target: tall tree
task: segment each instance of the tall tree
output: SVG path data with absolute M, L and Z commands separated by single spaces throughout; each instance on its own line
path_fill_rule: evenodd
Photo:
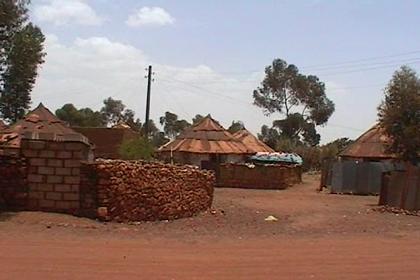
M 171 139 L 173 139 L 186 128 L 190 126 L 191 126 L 191 124 L 185 120 L 180 120 L 176 114 L 169 112 L 165 112 L 164 116 L 160 117 L 160 124 L 163 125 L 165 134 Z
M 297 140 L 301 140 L 311 145 L 315 145 L 319 143 L 320 138 L 316 131 L 315 127 L 326 123 L 334 111 L 334 103 L 325 95 L 325 85 L 316 76 L 310 75 L 307 76 L 300 73 L 297 67 L 280 59 L 275 59 L 270 66 L 265 67 L 265 76 L 260 87 L 253 91 L 254 104 L 262 109 L 265 114 L 269 115 L 276 112 L 282 114 L 285 118 L 276 122 L 274 127 L 279 130 L 282 136 Z
M 106 124 L 101 113 L 97 111 L 93 111 L 92 109 L 88 108 L 77 109 L 73 104 L 65 104 L 61 109 L 57 109 L 55 113 L 58 118 L 66 122 L 71 126 L 90 127 L 102 127 Z
M 43 45 L 45 38 L 40 29 L 28 21 L 28 8 L 29 0 L 2 0 L 0 3 L 0 113 L 4 119 L 13 122 L 23 117 L 30 105 L 31 100 L 30 93 L 34 86 L 37 74 L 38 66 L 43 63 L 45 54 L 43 50 Z
M 416 163 L 420 153 L 420 80 L 415 71 L 407 66 L 403 66 L 400 70 L 396 71 L 385 90 L 385 98 L 378 110 L 378 114 L 380 126 L 384 128 L 385 132 L 391 140 L 387 147 L 388 151 L 399 155 L 405 160 Z
M 228 129 L 229 132 L 233 134 L 245 128 L 245 127 L 242 121 L 232 121 L 232 122 L 229 128 Z
M 130 126 L 133 130 L 139 131 L 143 128 L 139 119 L 135 119 L 135 112 L 130 109 L 126 109 L 126 105 L 120 100 L 113 99 L 111 96 L 103 101 L 104 105 L 100 111 L 106 124 L 109 126 L 115 125 L 121 122 L 123 122 Z

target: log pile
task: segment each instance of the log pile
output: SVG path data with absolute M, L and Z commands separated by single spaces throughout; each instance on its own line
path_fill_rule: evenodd
M 100 160 L 88 165 L 90 170 L 89 174 L 90 180 L 95 179 L 96 197 L 99 217 L 120 222 L 139 221 L 170 220 L 194 215 L 211 207 L 213 197 L 214 173 L 189 166 L 179 166 L 160 163 L 152 163 L 137 161 L 107 160 Z

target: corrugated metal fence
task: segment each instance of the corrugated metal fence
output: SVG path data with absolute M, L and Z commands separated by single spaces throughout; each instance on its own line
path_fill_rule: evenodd
M 410 166 L 407 171 L 394 171 L 384 176 L 383 187 L 381 191 L 379 204 L 409 210 L 420 210 L 420 168 L 418 167 Z
M 324 163 L 322 173 L 321 186 L 327 187 L 331 193 L 341 193 L 366 195 L 371 194 L 376 195 L 380 193 L 382 182 L 383 173 L 394 170 L 399 167 L 394 164 L 386 162 L 370 162 L 348 161 L 328 161 Z

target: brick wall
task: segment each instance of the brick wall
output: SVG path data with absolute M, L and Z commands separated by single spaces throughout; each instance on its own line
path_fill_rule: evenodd
M 27 210 L 36 210 L 56 212 L 75 213 L 80 209 L 80 170 L 81 162 L 88 159 L 89 148 L 85 144 L 77 142 L 58 142 L 48 141 L 22 140 L 21 145 L 21 155 L 27 160 Z
M 10 156 L 0 156 L 0 209 L 11 209 L 15 210 L 24 209 L 26 205 L 27 192 L 26 177 L 26 161 L 20 157 Z
M 284 189 L 293 185 L 294 184 L 301 182 L 302 170 L 300 166 L 263 165 L 256 165 L 251 168 L 244 164 L 221 164 L 217 173 L 216 186 L 221 187 L 233 187 L 259 189 Z

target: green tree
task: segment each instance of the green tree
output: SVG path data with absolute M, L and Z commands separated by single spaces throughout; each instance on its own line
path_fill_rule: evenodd
M 385 90 L 385 99 L 378 108 L 379 125 L 384 128 L 386 135 L 388 135 L 391 141 L 387 146 L 387 151 L 393 153 L 400 155 L 403 159 L 411 162 L 416 163 L 418 159 L 420 151 L 420 80 L 415 71 L 407 66 L 403 66 L 400 70 L 396 71 Z
M 0 113 L 4 119 L 13 122 L 23 117 L 30 105 L 31 99 L 30 94 L 34 86 L 37 74 L 38 66 L 43 63 L 45 54 L 43 50 L 43 45 L 45 38 L 40 29 L 28 21 L 28 7 L 29 1 L 21 0 L 2 0 L 0 3 Z
M 229 128 L 228 129 L 229 132 L 233 134 L 243 129 L 245 129 L 245 127 L 242 121 L 232 121 L 232 122 Z
M 125 104 L 120 100 L 113 99 L 111 96 L 103 101 L 104 105 L 101 109 L 100 112 L 107 126 L 113 126 L 119 123 L 123 122 L 130 126 L 133 130 L 137 131 L 141 131 L 142 125 L 139 119 L 135 119 L 135 113 L 132 109 L 127 109 Z
M 150 160 L 153 156 L 154 150 L 153 146 L 148 139 L 146 139 L 142 137 L 139 138 L 125 141 L 124 141 L 119 148 L 119 153 L 122 158 L 128 160 L 137 160 L 141 159 L 146 160 Z
M 173 139 L 186 128 L 190 126 L 191 126 L 191 124 L 185 120 L 180 120 L 176 114 L 169 112 L 165 112 L 164 116 L 160 117 L 160 124 L 163 125 L 164 131 L 164 132 L 168 138 Z
M 93 111 L 92 109 L 88 108 L 77 109 L 73 104 L 66 104 L 61 108 L 56 110 L 55 115 L 60 119 L 66 122 L 71 126 L 90 127 L 104 127 L 106 123 L 101 113 L 97 111 Z
M 315 127 L 326 123 L 334 111 L 334 103 L 325 95 L 325 85 L 316 76 L 300 74 L 298 68 L 294 65 L 288 64 L 283 60 L 279 59 L 275 59 L 271 65 L 265 68 L 265 76 L 260 87 L 253 91 L 254 104 L 262 109 L 265 114 L 269 115 L 276 112 L 284 115 L 284 119 L 276 121 L 274 126 L 282 136 L 293 139 L 305 142 L 309 145 L 317 145 L 321 137 L 316 132 Z
M 202 115 L 198 114 L 192 119 L 192 124 L 194 125 L 198 123 L 203 119 L 206 118 Z
M 159 130 L 156 126 L 153 120 L 149 120 L 149 132 L 150 140 L 152 144 L 155 148 L 158 148 L 163 145 L 170 141 L 170 139 L 166 137 L 165 133 Z M 142 131 L 142 135 L 144 135 L 144 131 Z

